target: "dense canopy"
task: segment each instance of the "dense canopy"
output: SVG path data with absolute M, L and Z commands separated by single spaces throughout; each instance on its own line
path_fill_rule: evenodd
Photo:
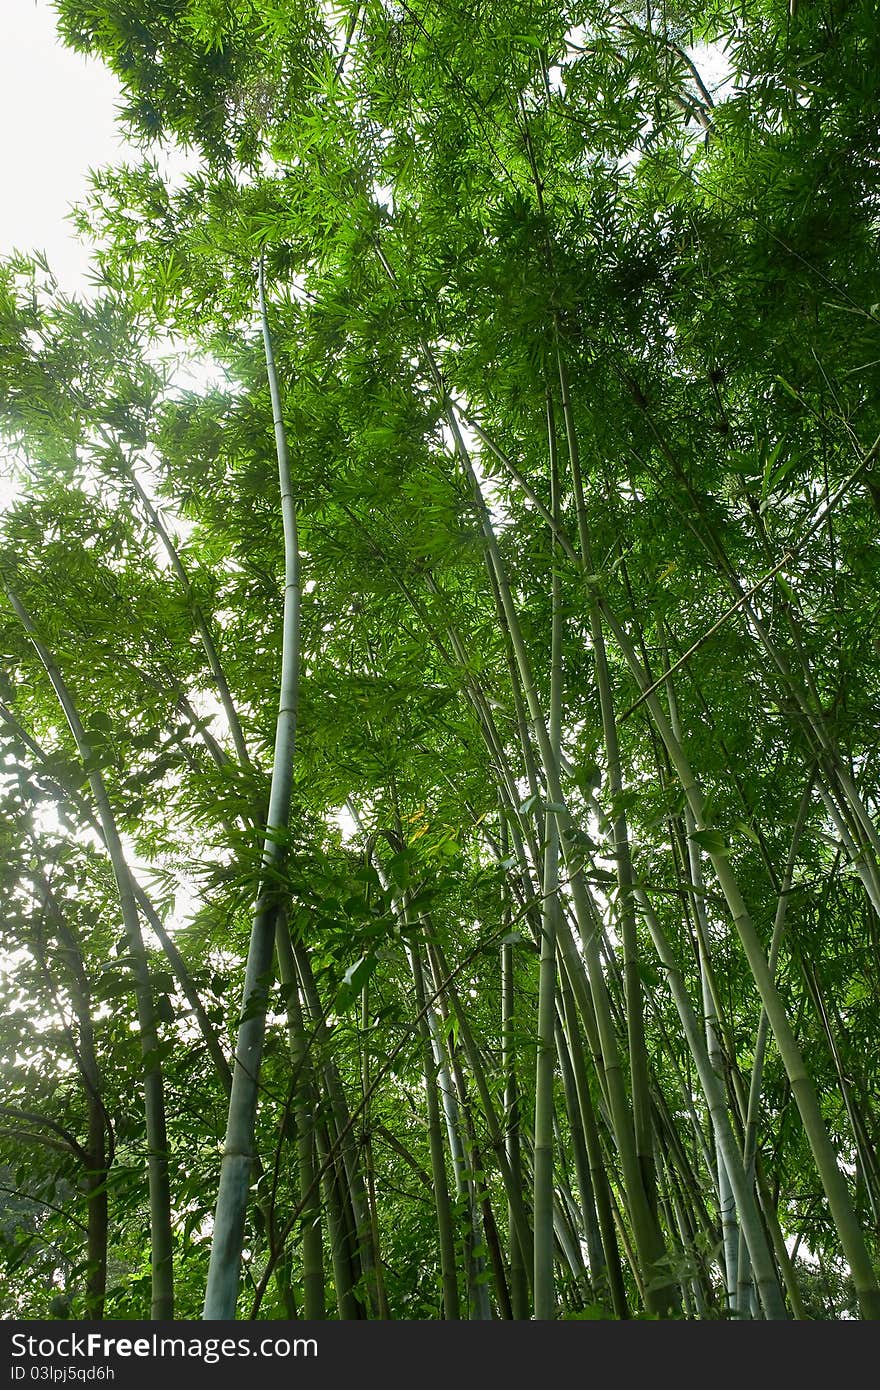
M 661 8 L 635 0 L 55 0 L 64 41 L 105 61 L 121 81 L 132 162 L 96 172 L 76 222 L 94 246 L 93 292 L 67 298 L 39 253 L 0 261 L 0 425 L 17 486 L 0 522 L 0 952 L 0 1305 L 15 1316 L 343 1319 L 878 1318 L 880 955 L 880 136 L 880 26 L 870 0 L 672 0 Z M 189 151 L 192 173 L 165 179 L 156 152 L 172 144 Z

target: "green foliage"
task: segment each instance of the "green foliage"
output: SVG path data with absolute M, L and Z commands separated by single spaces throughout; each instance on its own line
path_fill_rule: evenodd
M 584 1073 L 554 1092 L 557 1287 L 560 1319 L 651 1316 L 651 1293 L 672 1283 L 681 1316 L 726 1318 L 716 1134 L 642 899 L 620 875 L 620 837 L 702 1023 L 713 1010 L 726 1108 L 742 1140 L 762 1005 L 720 874 L 733 874 L 766 951 L 785 901 L 773 968 L 873 1259 L 880 1195 L 876 1082 L 880 876 L 878 869 L 880 377 L 876 113 L 880 34 L 868 0 L 821 7 L 762 0 L 654 7 L 533 3 L 323 6 L 241 0 L 58 0 L 61 35 L 117 73 L 141 162 L 97 172 L 76 222 L 94 243 L 96 291 L 87 302 L 65 298 L 40 259 L 7 258 L 0 267 L 0 421 L 20 482 L 0 529 L 0 582 L 16 590 L 75 698 L 91 750 L 81 762 L 36 649 L 9 604 L 0 609 L 0 827 L 3 899 L 0 1035 L 0 1258 L 3 1306 L 34 1317 L 86 1310 L 96 1135 L 111 1232 L 104 1315 L 146 1316 L 150 1268 L 141 1061 L 118 893 L 97 827 L 86 774 L 100 771 L 140 887 L 168 1115 L 178 1317 L 200 1316 L 227 1101 L 223 1069 L 239 1019 L 249 920 L 259 892 L 271 893 L 294 952 L 295 979 L 264 979 L 246 1009 L 269 1009 L 240 1315 L 289 1316 L 307 1300 L 308 1221 L 318 1221 L 330 1315 L 438 1318 L 445 1295 L 425 1088 L 437 1087 L 461 1296 L 503 1312 L 516 1280 L 515 1198 L 530 1217 L 541 877 L 548 815 L 568 837 L 558 916 L 571 935 L 577 874 L 589 895 L 605 973 L 587 990 L 579 944 L 567 961 L 559 1047 Z M 780 1247 L 800 1243 L 785 1296 L 809 1318 L 849 1318 L 860 1306 L 774 1041 L 754 1104 L 760 1205 Z M 292 822 L 272 876 L 261 871 L 281 647 L 283 544 L 270 399 L 254 304 L 262 257 L 289 445 L 304 579 Z M 661 1258 L 647 1269 L 592 1002 L 604 990 L 631 1097 L 637 1087 L 632 1025 L 643 1013 Z M 554 574 L 563 626 L 561 801 L 552 789 L 533 708 L 549 716 Z M 707 804 L 699 825 L 645 689 L 654 684 Z M 154 156 L 164 140 L 191 150 L 197 171 L 166 184 Z M 515 1013 L 503 1017 L 499 946 L 510 956 Z M 615 1295 L 606 1264 L 620 1259 L 612 1206 L 629 1249 Z M 552 457 L 559 460 L 559 545 L 550 531 Z M 207 363 L 213 383 L 194 387 L 180 363 Z M 626 917 L 635 910 L 635 960 L 624 962 Z M 423 969 L 429 1004 L 418 1009 L 412 962 Z M 239 756 L 218 666 L 248 754 Z M 603 690 L 596 621 L 608 652 Z

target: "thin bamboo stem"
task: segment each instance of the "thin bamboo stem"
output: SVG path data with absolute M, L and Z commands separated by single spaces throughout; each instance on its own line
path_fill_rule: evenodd
M 260 890 L 249 944 L 226 1133 L 216 1209 L 203 1317 L 207 1320 L 231 1319 L 235 1316 L 251 1174 L 254 1158 L 254 1135 L 269 986 L 272 972 L 277 903 L 275 876 L 283 860 L 285 836 L 290 816 L 294 748 L 298 708 L 301 586 L 296 513 L 280 394 L 267 313 L 262 262 L 258 277 L 261 326 L 272 407 L 284 538 L 284 587 L 280 687 L 266 835 L 263 848 Z

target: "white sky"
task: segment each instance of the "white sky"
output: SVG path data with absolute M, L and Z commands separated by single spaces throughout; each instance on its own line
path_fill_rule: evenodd
M 120 88 L 114 76 L 99 62 L 86 59 L 63 47 L 56 35 L 56 15 L 50 0 L 0 0 L 0 190 L 0 255 L 14 250 L 43 249 L 65 292 L 87 291 L 88 247 L 78 243 L 65 216 L 72 205 L 87 193 L 87 169 L 124 159 L 127 148 L 114 127 Z
M 66 214 L 88 194 L 88 170 L 122 162 L 136 162 L 143 156 L 125 141 L 116 123 L 121 94 L 117 79 L 100 61 L 88 59 L 63 46 L 56 32 L 56 15 L 53 0 L 0 0 L 0 190 L 0 256 L 16 251 L 43 250 L 64 292 L 86 295 L 92 292 L 88 279 L 91 248 L 77 239 Z M 150 153 L 172 184 L 199 165 L 197 157 L 177 149 L 152 147 Z
M 117 80 L 101 62 L 88 59 L 63 46 L 56 32 L 56 15 L 53 0 L 0 0 L 0 257 L 15 251 L 44 251 L 63 292 L 87 297 L 95 291 L 89 280 L 91 247 L 77 239 L 67 213 L 88 194 L 88 170 L 139 159 L 139 153 L 127 144 L 115 126 L 121 94 Z M 161 152 L 160 167 L 173 181 L 198 164 L 195 156 L 172 150 Z M 12 461 L 0 454 L 0 511 L 14 495 L 18 486 Z M 209 379 L 209 369 L 190 362 L 184 384 L 199 386 Z

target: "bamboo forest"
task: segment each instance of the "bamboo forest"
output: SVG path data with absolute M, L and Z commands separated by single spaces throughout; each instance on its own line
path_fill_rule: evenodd
M 71 217 L 92 261 L 87 291 L 65 292 L 40 247 L 1 248 L 0 436 L 10 486 L 0 521 L 0 1311 L 9 1318 L 292 1320 L 857 1320 L 880 1318 L 880 28 L 869 0 L 55 0 L 59 41 L 115 74 L 126 155 L 94 169 Z

